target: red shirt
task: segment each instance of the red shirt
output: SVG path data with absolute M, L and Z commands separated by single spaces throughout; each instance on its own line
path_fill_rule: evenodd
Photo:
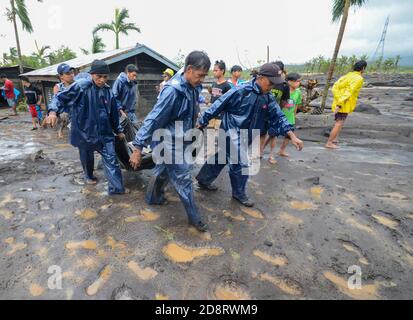
M 5 93 L 7 99 L 15 99 L 14 88 L 14 83 L 12 81 L 8 80 L 6 80 L 4 85 Z

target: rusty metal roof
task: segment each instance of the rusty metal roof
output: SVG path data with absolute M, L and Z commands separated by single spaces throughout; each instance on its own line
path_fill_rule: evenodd
M 84 56 L 69 60 L 64 62 L 74 68 L 79 69 L 83 72 L 88 72 L 93 61 L 97 59 L 106 61 L 108 64 L 112 64 L 130 57 L 144 53 L 159 61 L 163 63 L 173 70 L 178 71 L 179 67 L 175 63 L 146 46 L 141 44 L 137 44 L 136 46 L 99 53 Z M 57 76 L 57 67 L 61 63 L 53 65 L 47 67 L 22 74 L 22 75 L 30 77 L 46 77 L 50 76 L 55 77 Z

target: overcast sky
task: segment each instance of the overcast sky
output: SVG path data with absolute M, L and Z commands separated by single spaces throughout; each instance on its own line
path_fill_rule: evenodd
M 128 8 L 130 12 L 130 22 L 135 22 L 142 30 L 141 34 L 133 32 L 127 37 L 121 35 L 121 47 L 131 46 L 138 42 L 145 44 L 171 59 L 175 58 L 180 48 L 184 54 L 196 49 L 205 50 L 213 60 L 224 59 L 229 65 L 241 62 L 247 66 L 255 66 L 258 60 L 266 59 L 266 46 L 269 45 L 271 59 L 281 59 L 287 63 L 302 63 L 319 54 L 331 56 L 340 23 L 331 23 L 331 14 L 332 0 L 258 0 L 254 1 L 234 0 L 205 0 L 201 1 L 189 0 L 116 0 L 46 0 L 42 3 L 32 0 L 26 0 L 35 32 L 31 34 L 20 31 L 23 54 L 29 54 L 35 50 L 34 39 L 41 45 L 49 45 L 54 49 L 63 44 L 78 52 L 80 47 L 89 48 L 91 44 L 91 31 L 98 23 L 111 22 L 115 8 Z M 373 54 L 380 38 L 387 15 L 391 15 L 386 44 L 386 55 L 399 55 L 406 57 L 413 55 L 413 0 L 369 0 L 365 7 L 351 12 L 342 46 L 341 54 Z M 10 5 L 8 0 L 0 0 L 0 53 L 6 52 L 10 46 L 15 46 L 15 42 L 12 24 L 5 19 L 5 8 Z M 109 32 L 101 32 L 108 49 L 114 48 L 114 36 Z

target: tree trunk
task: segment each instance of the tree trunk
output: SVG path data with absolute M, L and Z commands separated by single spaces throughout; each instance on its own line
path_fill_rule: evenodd
M 119 49 L 119 33 L 115 33 L 116 37 L 116 49 Z
M 16 46 L 18 55 L 19 65 L 19 70 L 21 74 L 24 73 L 22 57 L 20 43 L 18 31 L 17 26 L 16 16 L 15 1 L 13 0 L 11 0 L 12 18 L 15 34 L 16 42 Z
M 323 96 L 321 107 L 321 111 L 324 112 L 327 98 L 329 91 L 331 83 L 332 78 L 334 73 L 336 63 L 340 48 L 343 38 L 345 30 L 349 12 L 350 6 L 351 5 L 350 0 L 346 0 L 340 27 L 333 56 L 330 65 L 328 73 L 326 85 Z

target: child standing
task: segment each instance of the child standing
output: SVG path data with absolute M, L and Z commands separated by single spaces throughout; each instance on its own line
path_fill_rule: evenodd
M 238 66 L 239 65 L 234 65 L 231 69 L 230 74 L 231 72 L 231 79 L 228 80 L 228 83 L 232 86 L 230 87 L 235 87 L 245 82 L 245 81 L 241 79 L 242 74 L 243 70 L 242 67 Z
M 290 89 L 290 98 L 285 106 L 282 110 L 286 117 L 290 125 L 295 126 L 296 122 L 296 118 L 297 109 L 301 107 L 302 101 L 302 94 L 300 89 L 301 77 L 298 73 L 292 73 L 288 75 L 286 79 Z M 284 157 L 288 157 L 290 156 L 286 153 L 286 149 L 289 143 L 289 139 L 285 138 L 280 148 L 279 155 Z
M 39 118 L 38 111 L 40 108 L 42 101 L 42 92 L 37 88 L 33 86 L 28 78 L 23 76 L 21 78 L 24 90 L 24 96 L 25 94 L 27 104 L 32 117 L 32 122 L 33 126 L 32 131 L 37 130 L 37 125 L 41 123 L 39 123 Z
M 214 67 L 213 71 L 216 82 L 212 85 L 211 96 L 210 104 L 213 104 L 226 93 L 231 90 L 231 85 L 226 81 L 225 77 L 226 69 L 226 65 L 224 61 L 220 60 L 221 61 L 216 61 Z M 216 131 L 220 128 L 222 118 L 220 114 L 217 118 L 212 121 L 214 127 Z

